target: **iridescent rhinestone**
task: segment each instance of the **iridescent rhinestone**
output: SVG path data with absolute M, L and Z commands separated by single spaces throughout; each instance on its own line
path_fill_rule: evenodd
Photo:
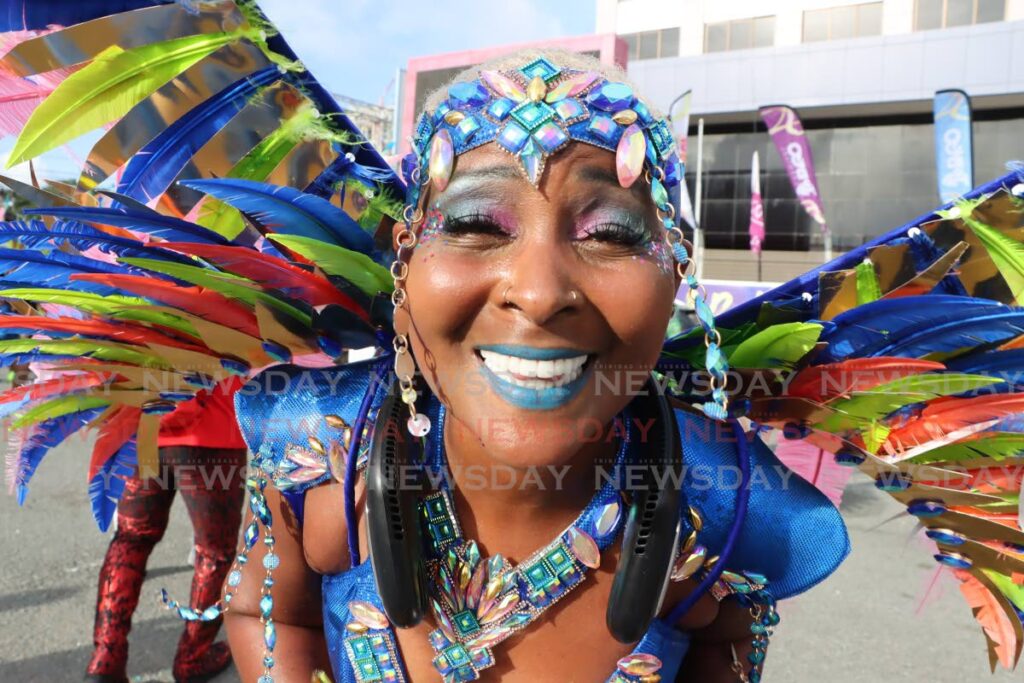
M 267 620 L 264 627 L 264 644 L 267 650 L 273 651 L 276 645 L 276 628 L 273 620 Z
M 258 525 L 256 521 L 254 520 L 248 524 L 243 534 L 243 539 L 247 549 L 251 549 L 255 544 L 259 537 Z
M 498 144 L 508 151 L 514 154 L 520 152 L 526 142 L 529 138 L 529 133 L 516 123 L 509 122 L 502 130 L 496 140 Z
M 485 70 L 480 72 L 480 79 L 496 93 L 504 97 L 520 102 L 526 99 L 526 93 L 523 87 L 515 81 L 501 73 L 497 71 L 489 70 Z
M 890 472 L 881 474 L 876 478 L 875 485 L 878 489 L 888 492 L 897 492 L 905 490 L 912 485 L 912 479 L 899 473 Z
M 618 660 L 617 665 L 618 669 L 624 673 L 635 676 L 642 676 L 656 673 L 661 669 L 662 665 L 661 660 L 652 654 L 644 653 L 633 653 Z
M 511 110 L 515 107 L 516 103 L 512 100 L 505 98 L 500 98 L 494 100 L 486 109 L 487 113 L 496 120 L 500 121 L 504 120 Z
M 550 106 L 542 102 L 528 101 L 519 105 L 511 111 L 511 117 L 517 121 L 524 128 L 529 131 L 534 131 L 553 117 L 554 111 Z
M 480 124 L 474 116 L 469 116 L 460 121 L 455 130 L 456 137 L 459 145 L 463 145 L 470 140 L 476 131 L 480 129 Z
M 378 630 L 387 628 L 389 624 L 387 617 L 375 606 L 365 601 L 352 601 L 348 603 L 348 608 L 354 619 L 369 628 Z
M 657 207 L 665 207 L 669 202 L 669 198 L 667 190 L 661 181 L 659 181 L 657 177 L 651 177 L 651 191 L 652 197 Z
M 648 129 L 648 133 L 660 158 L 664 159 L 671 155 L 674 147 L 674 139 L 671 130 L 668 125 L 664 120 L 659 120 Z
M 260 599 L 259 605 L 263 619 L 269 618 L 273 608 L 273 599 L 271 595 L 267 594 Z
M 600 550 L 597 544 L 590 535 L 578 528 L 574 526 L 568 530 L 568 544 L 573 553 L 580 562 L 588 568 L 595 569 L 599 567 L 601 561 Z
M 587 129 L 607 144 L 612 144 L 621 130 L 617 124 L 607 115 L 600 114 L 592 117 Z
M 536 185 L 539 179 L 541 171 L 543 167 L 543 156 L 534 141 L 530 138 L 525 144 L 519 154 L 519 158 L 522 165 L 531 184 Z
M 676 581 L 683 581 L 694 575 L 703 565 L 707 554 L 707 549 L 703 546 L 697 545 L 690 554 L 677 560 L 673 568 L 671 576 L 671 580 Z
M 947 545 L 954 546 L 963 545 L 967 539 L 964 535 L 952 530 L 946 529 L 928 529 L 925 533 L 927 537 L 934 541 Z
M 555 112 L 563 121 L 567 121 L 575 119 L 587 113 L 586 109 L 578 100 L 571 98 L 567 98 L 559 101 L 553 105 Z
M 568 139 L 568 135 L 557 125 L 550 121 L 543 125 L 532 134 L 534 138 L 545 152 L 549 154 L 560 148 Z
M 945 552 L 934 555 L 935 560 L 941 564 L 956 569 L 970 569 L 973 565 L 973 561 L 968 557 L 955 553 L 946 553 Z
M 681 182 L 684 165 L 680 162 L 678 157 L 673 155 L 666 162 L 664 166 L 665 176 L 665 182 L 672 186 L 676 186 Z
M 911 502 L 907 506 L 907 510 L 909 514 L 919 518 L 929 518 L 939 516 L 946 512 L 947 508 L 942 501 L 928 500 L 916 500 Z
M 227 578 L 227 584 L 232 587 L 236 587 L 240 584 L 242 576 L 241 572 L 238 570 L 232 570 L 229 574 Z
M 616 527 L 620 518 L 621 510 L 621 505 L 617 500 L 604 505 L 596 514 L 595 530 L 598 537 L 603 538 L 612 532 Z
M 446 188 L 452 172 L 454 163 L 454 147 L 450 133 L 443 128 L 435 134 L 431 143 L 428 172 L 435 189 L 439 192 L 443 192 Z
M 654 119 L 653 118 L 647 106 L 642 101 L 638 101 L 633 105 L 632 109 L 636 112 L 641 123 L 645 125 L 650 125 Z
M 482 84 L 478 81 L 474 80 L 469 82 L 456 83 L 449 88 L 448 94 L 450 99 L 455 101 L 458 106 L 474 108 L 482 106 L 490 99 L 489 94 Z
M 280 362 L 290 362 L 292 355 L 290 350 L 286 347 L 278 343 L 266 339 L 261 345 L 264 351 L 272 358 Z
M 546 59 L 542 57 L 534 60 L 519 69 L 519 70 L 528 80 L 536 77 L 540 78 L 547 83 L 556 78 L 561 74 L 561 70 L 552 64 Z
M 605 111 L 616 112 L 630 107 L 634 101 L 633 90 L 627 84 L 616 82 L 607 82 L 587 95 L 587 100 L 592 106 Z
M 643 172 L 647 143 L 642 129 L 634 123 L 625 130 L 618 144 L 616 152 L 616 166 L 618 178 L 620 185 L 625 188 L 630 188 Z
M 474 668 L 478 670 L 488 668 L 494 664 L 494 659 L 490 652 L 485 647 L 470 651 L 471 662 Z
M 582 92 L 597 80 L 598 74 L 591 72 L 583 72 L 565 79 L 549 90 L 545 98 L 546 102 L 553 103 L 568 97 L 574 96 Z

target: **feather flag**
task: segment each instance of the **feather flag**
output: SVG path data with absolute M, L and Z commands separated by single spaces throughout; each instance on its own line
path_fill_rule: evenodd
M 758 152 L 754 150 L 752 158 L 751 173 L 751 203 L 749 229 L 750 241 L 750 249 L 756 254 L 760 254 L 765 237 L 764 207 L 761 195 L 760 170 Z

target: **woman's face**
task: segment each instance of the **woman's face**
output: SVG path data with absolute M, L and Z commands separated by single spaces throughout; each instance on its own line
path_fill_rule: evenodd
M 408 333 L 420 372 L 462 430 L 467 430 L 499 461 L 516 467 L 563 464 L 588 440 L 593 440 L 635 394 L 659 355 L 678 284 L 647 184 L 641 180 L 628 190 L 618 184 L 613 153 L 585 144 L 574 144 L 550 158 L 538 189 L 529 184 L 519 172 L 516 159 L 489 143 L 460 156 L 445 192 L 427 194 L 419 241 L 411 257 L 407 283 L 408 307 L 396 316 L 396 329 Z

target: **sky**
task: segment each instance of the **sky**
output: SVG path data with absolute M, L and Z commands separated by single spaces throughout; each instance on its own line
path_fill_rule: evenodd
M 259 4 L 316 78 L 332 92 L 376 103 L 388 92 L 383 104 L 392 105 L 394 94 L 392 82 L 397 70 L 413 57 L 557 37 L 594 33 L 596 0 L 432 0 L 259 0 Z

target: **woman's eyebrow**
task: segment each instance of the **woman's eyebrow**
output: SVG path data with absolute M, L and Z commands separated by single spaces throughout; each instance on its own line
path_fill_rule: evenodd
M 576 175 L 581 181 L 606 185 L 611 185 L 620 190 L 621 188 L 616 171 L 605 166 L 601 165 L 585 165 L 580 167 Z M 629 189 L 630 194 L 644 202 L 649 197 L 649 188 L 645 188 L 645 184 L 640 182 L 635 182 Z
M 522 177 L 516 168 L 506 164 L 501 164 L 470 169 L 456 173 L 443 194 L 442 198 L 450 198 L 457 197 L 472 187 L 475 192 L 480 192 L 479 181 L 484 180 L 501 180 L 518 179 Z

